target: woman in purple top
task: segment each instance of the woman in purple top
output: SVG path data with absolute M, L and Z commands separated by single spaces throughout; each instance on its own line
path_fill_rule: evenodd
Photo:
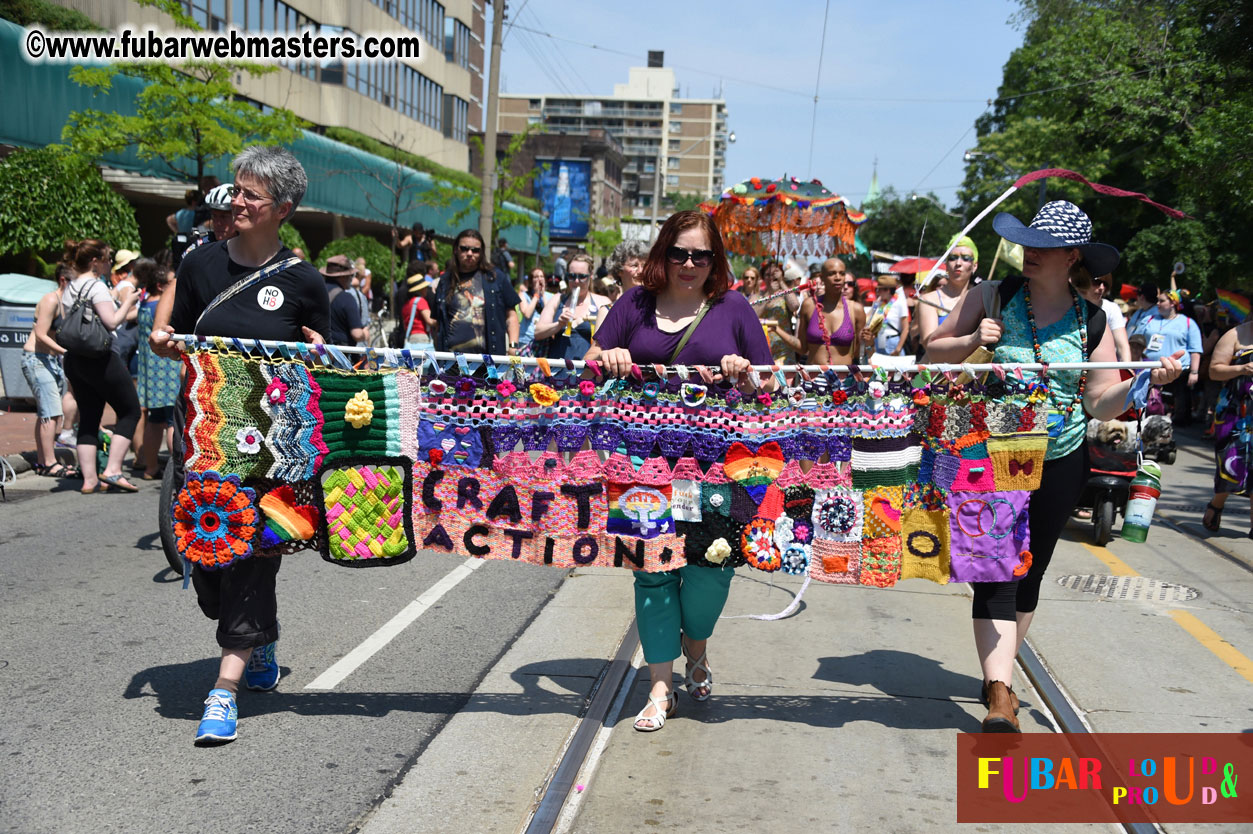
M 865 325 L 865 310 L 859 303 L 850 304 L 844 294 L 847 271 L 844 262 L 837 258 L 830 258 L 823 263 L 821 269 L 822 296 L 815 287 L 812 297 L 807 297 L 801 308 L 797 326 L 798 350 L 810 364 L 845 365 L 854 363 L 859 346 L 855 344 L 857 335 Z
M 740 385 L 749 384 L 746 374 L 751 364 L 768 365 L 773 362 L 763 329 L 747 299 L 728 288 L 730 271 L 721 238 L 710 217 L 696 210 L 674 213 L 663 226 L 642 274 L 640 285 L 628 290 L 609 311 L 586 358 L 599 361 L 610 375 L 624 376 L 633 365 L 672 364 L 717 366 L 724 377 Z M 678 708 L 673 688 L 673 663 L 681 651 L 687 658 L 685 685 L 693 700 L 704 701 L 710 697 L 713 682 L 705 647 L 727 598 L 733 570 L 689 565 L 674 571 L 653 573 L 635 572 L 635 599 L 638 628 L 652 683 L 647 704 L 635 719 L 634 728 L 644 732 L 659 730 Z M 683 348 L 675 353 L 693 322 L 698 322 Z

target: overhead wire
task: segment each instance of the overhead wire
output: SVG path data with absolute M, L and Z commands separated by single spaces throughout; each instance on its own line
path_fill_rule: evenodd
M 824 12 L 824 22 L 822 30 L 817 68 L 813 101 L 813 112 L 811 122 L 811 139 L 809 152 L 808 169 L 811 176 L 813 172 L 813 157 L 816 133 L 816 122 L 818 109 L 823 59 L 825 51 L 825 39 L 829 14 L 830 0 L 826 0 L 826 4 Z

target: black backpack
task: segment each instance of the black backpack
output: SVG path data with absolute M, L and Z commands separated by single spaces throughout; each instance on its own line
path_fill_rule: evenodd
M 113 339 L 113 335 L 99 318 L 93 305 L 83 294 L 92 288 L 92 283 L 88 282 L 79 290 L 56 332 L 56 341 L 72 355 L 95 358 L 107 355 L 110 351 Z

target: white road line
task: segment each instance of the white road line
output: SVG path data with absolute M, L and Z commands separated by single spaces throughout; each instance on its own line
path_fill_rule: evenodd
M 481 566 L 486 560 L 471 557 L 454 569 L 432 586 L 359 645 L 304 687 L 307 690 L 332 690 L 349 675 L 409 626 L 444 595 Z

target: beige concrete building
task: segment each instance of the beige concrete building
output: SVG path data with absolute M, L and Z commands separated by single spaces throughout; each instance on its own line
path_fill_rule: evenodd
M 660 173 L 660 193 L 679 192 L 709 198 L 722 193 L 728 137 L 726 102 L 722 99 L 680 98 L 673 70 L 659 66 L 630 69 L 628 83 L 615 85 L 613 96 L 579 98 L 546 94 L 501 94 L 498 131 L 518 134 L 530 123 L 543 122 L 550 132 L 579 135 L 598 128 L 620 139 L 627 162 L 622 172 L 623 207 L 642 217 L 649 213 Z M 650 63 L 660 63 L 660 54 L 650 54 Z
M 468 134 L 482 124 L 485 15 L 484 0 L 207 0 L 183 0 L 188 13 L 204 28 L 214 32 L 231 26 L 244 31 L 294 31 L 309 27 L 331 34 L 344 32 L 417 35 L 421 40 L 420 57 L 415 60 L 347 64 L 337 61 L 294 63 L 257 78 L 241 73 L 236 84 L 241 94 L 262 106 L 285 107 L 318 128 L 345 127 L 457 170 L 469 170 Z M 174 29 L 173 21 L 163 13 L 130 0 L 53 0 L 56 4 L 78 10 L 110 31 L 124 24 Z

